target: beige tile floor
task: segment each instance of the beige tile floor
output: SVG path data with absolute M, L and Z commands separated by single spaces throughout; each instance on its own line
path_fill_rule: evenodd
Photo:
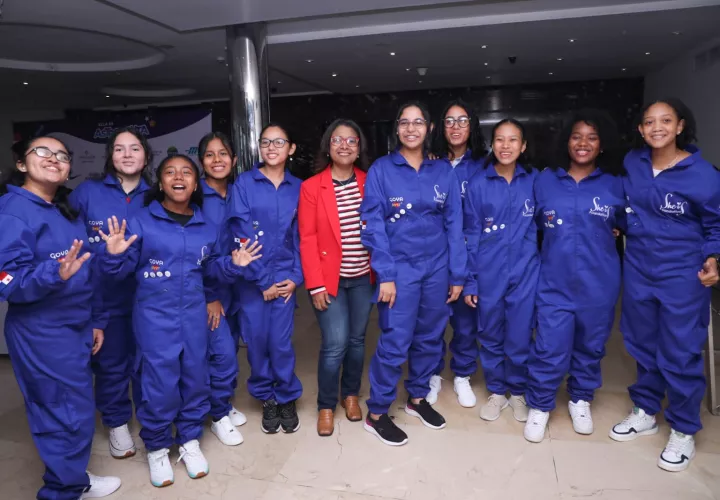
M 477 409 L 463 409 L 457 404 L 450 380 L 446 381 L 436 407 L 445 415 L 449 425 L 443 431 L 432 431 L 401 411 L 405 395 L 402 389 L 392 411 L 398 423 L 411 437 L 408 445 L 398 448 L 387 447 L 362 429 L 362 424 L 338 419 L 333 437 L 320 439 L 315 432 L 316 369 L 319 341 L 317 324 L 306 300 L 301 296 L 296 322 L 297 370 L 306 391 L 298 406 L 303 427 L 294 435 L 264 435 L 260 430 L 261 407 L 250 399 L 244 387 L 237 392 L 236 405 L 248 415 L 250 422 L 241 428 L 246 442 L 236 448 L 223 447 L 208 429 L 201 443 L 212 469 L 209 477 L 190 481 L 181 464 L 175 467 L 176 484 L 159 490 L 149 484 L 144 448 L 134 458 L 122 461 L 112 459 L 107 450 L 107 432 L 98 425 L 90 467 L 94 473 L 121 476 L 124 486 L 110 498 L 127 500 L 156 499 L 244 499 L 311 500 L 447 499 L 560 500 L 586 498 L 609 500 L 683 500 L 720 499 L 720 418 L 703 411 L 704 430 L 697 438 L 697 456 L 688 472 L 673 474 L 658 469 L 655 463 L 670 430 L 662 419 L 660 434 L 623 444 L 613 442 L 606 436 L 610 426 L 624 417 L 630 406 L 625 389 L 634 376 L 634 366 L 622 347 L 620 335 L 615 331 L 604 364 L 604 385 L 593 406 L 596 434 L 585 438 L 574 433 L 566 408 L 568 396 L 561 390 L 546 440 L 540 444 L 529 444 L 522 438 L 522 428 L 507 409 L 498 421 L 489 424 L 479 419 Z M 7 357 L 0 359 L 0 370 L 0 499 L 17 500 L 34 498 L 43 470 L 30 438 L 22 401 Z M 369 331 L 367 357 L 371 356 L 378 334 L 374 314 Z M 481 373 L 472 379 L 479 400 L 487 397 Z M 241 349 L 241 377 L 244 383 L 249 371 Z M 368 387 L 366 374 L 362 395 L 367 396 Z M 133 432 L 137 435 L 138 424 L 132 423 Z

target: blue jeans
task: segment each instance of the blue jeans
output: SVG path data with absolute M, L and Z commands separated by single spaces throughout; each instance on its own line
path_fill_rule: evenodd
M 326 311 L 314 310 L 322 333 L 322 340 L 318 366 L 318 410 L 329 409 L 334 411 L 338 402 L 338 380 L 342 365 L 341 395 L 343 400 L 349 396 L 358 396 L 360 388 L 364 363 L 365 337 L 371 309 L 374 290 L 368 275 L 355 278 L 340 278 L 337 297 L 332 297 Z

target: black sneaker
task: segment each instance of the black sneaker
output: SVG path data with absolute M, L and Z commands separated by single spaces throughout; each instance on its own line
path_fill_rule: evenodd
M 438 413 L 425 399 L 421 399 L 419 403 L 414 404 L 409 397 L 405 409 L 406 413 L 412 416 L 418 417 L 422 422 L 426 426 L 433 429 L 441 429 L 446 426 L 446 422 L 443 416 Z
M 261 428 L 264 433 L 273 434 L 278 432 L 281 424 L 280 419 L 278 406 L 276 400 L 268 400 L 263 403 L 263 414 Z
M 293 401 L 279 405 L 280 422 L 282 431 L 285 433 L 295 433 L 300 427 L 300 423 L 296 408 L 295 401 Z
M 374 435 L 385 444 L 392 446 L 400 446 L 406 444 L 408 441 L 408 437 L 406 433 L 396 426 L 392 419 L 386 414 L 381 415 L 378 420 L 373 420 L 368 413 L 364 425 L 364 429 Z

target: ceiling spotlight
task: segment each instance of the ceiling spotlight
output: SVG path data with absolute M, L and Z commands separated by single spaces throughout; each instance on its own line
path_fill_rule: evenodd
M 485 61 L 484 66 L 488 66 L 489 64 L 490 63 L 486 62 Z
M 282 81 L 278 81 L 277 84 L 282 84 Z
M 307 59 L 306 62 L 308 63 L 312 63 L 315 61 L 312 59 Z
M 573 38 L 569 39 L 570 44 L 571 43 L 573 43 L 577 40 Z
M 360 88 L 360 85 L 356 85 L 355 88 Z
M 552 76 L 553 74 L 553 72 L 549 72 L 548 74 Z
M 621 68 L 621 71 L 624 72 L 628 69 L 626 68 Z
M 23 82 L 23 85 L 28 85 L 28 82 Z
M 395 56 L 397 54 L 394 52 L 390 52 L 390 54 L 391 56 Z
M 406 70 L 408 73 L 411 69 L 412 68 L 406 68 Z
M 558 57 L 557 60 L 558 61 L 563 61 L 563 58 L 562 57 Z
M 104 96 L 107 98 L 108 98 L 111 96 L 109 95 Z
M 683 33 L 679 31 L 673 31 L 672 34 L 678 36 L 676 35 L 680 35 Z
M 421 84 L 424 82 L 421 80 L 419 80 L 418 83 Z
M 487 45 L 483 45 L 482 44 L 481 49 L 486 49 L 487 47 Z
M 646 52 L 645 55 L 650 55 L 651 53 L 650 52 Z
M 486 79 L 491 79 L 491 76 L 486 76 Z

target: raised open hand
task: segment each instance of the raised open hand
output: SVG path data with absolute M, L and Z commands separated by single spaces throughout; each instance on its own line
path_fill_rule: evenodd
M 252 262 L 262 257 L 262 255 L 258 252 L 263 248 L 256 239 L 250 246 L 244 246 L 232 252 L 232 258 L 233 264 L 239 267 L 246 267 Z
M 133 235 L 126 240 L 125 235 L 127 224 L 124 219 L 120 225 L 116 216 L 111 216 L 113 217 L 108 219 L 108 226 L 109 234 L 106 234 L 100 231 L 100 235 L 106 244 L 107 253 L 114 255 L 118 255 L 124 253 L 137 238 L 137 235 Z
M 59 272 L 60 278 L 66 281 L 76 274 L 85 262 L 90 258 L 91 254 L 87 252 L 80 257 L 78 256 L 83 243 L 82 241 L 74 240 L 72 245 L 67 254 L 64 258 L 59 259 L 60 265 Z

